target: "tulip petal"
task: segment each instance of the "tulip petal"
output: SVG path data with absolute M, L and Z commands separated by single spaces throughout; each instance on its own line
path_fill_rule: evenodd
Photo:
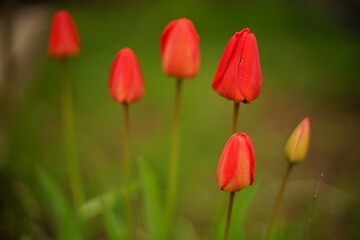
M 230 60 L 226 69 L 223 75 L 221 83 L 221 91 L 224 91 L 224 96 L 237 102 L 241 102 L 245 99 L 240 89 L 239 75 L 241 75 L 238 67 L 242 58 L 243 46 L 244 40 L 248 34 L 247 28 L 244 30 L 235 34 L 236 41 L 237 41 L 233 51 L 230 57 Z
M 247 103 L 249 103 L 256 98 L 259 94 L 261 89 L 262 81 L 262 77 L 259 57 L 258 52 L 258 48 L 255 36 L 252 33 L 247 35 L 244 41 L 242 54 L 240 63 L 238 67 L 239 75 L 239 88 Z
M 219 65 L 216 72 L 214 80 L 212 84 L 212 86 L 215 90 L 221 82 L 221 78 L 222 78 L 225 72 L 229 65 L 233 52 L 237 42 L 237 38 L 234 36 L 232 36 L 228 43 L 220 60 Z
M 217 169 L 217 176 L 220 189 L 222 190 L 226 187 L 233 177 L 237 166 L 236 165 L 237 158 L 239 146 L 239 141 L 235 138 L 230 138 L 226 145 L 225 146 L 220 158 Z
M 216 88 L 220 83 L 220 81 L 228 67 L 232 58 L 233 58 L 235 47 L 239 40 L 243 34 L 250 33 L 250 30 L 247 28 L 239 32 L 234 34 L 229 41 L 226 47 L 220 60 L 218 68 L 216 72 L 213 84 L 213 87 Z
M 246 138 L 245 139 L 247 146 L 247 147 L 249 150 L 249 158 L 250 166 L 249 170 L 250 178 L 250 184 L 248 185 L 252 185 L 254 181 L 255 163 L 255 155 L 252 142 L 250 138 L 248 136 L 244 134 Z
M 244 43 L 246 36 L 250 34 L 250 30 L 247 28 L 239 32 L 235 33 L 233 37 L 229 41 L 220 61 L 214 80 L 212 87 L 216 91 L 221 95 L 236 102 L 242 102 L 245 98 L 240 90 L 240 86 L 239 77 L 241 74 L 238 67 L 241 62 L 244 47 Z
M 172 21 L 166 26 L 161 35 L 160 48 L 161 53 L 161 57 L 163 57 L 165 51 L 166 43 L 168 42 L 169 36 L 174 28 L 178 23 L 178 20 L 173 20 L 175 21 Z

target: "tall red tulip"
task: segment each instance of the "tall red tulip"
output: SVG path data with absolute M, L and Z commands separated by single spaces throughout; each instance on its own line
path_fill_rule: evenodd
M 249 31 L 251 30 L 247 28 L 239 32 L 235 33 L 228 43 L 220 61 L 212 86 L 217 93 L 235 102 L 240 102 L 249 103 L 255 99 L 256 99 L 260 92 L 262 83 L 262 76 L 257 43 L 254 34 Z
M 134 102 L 138 100 L 143 96 L 144 92 L 144 82 L 139 63 L 136 56 L 132 50 L 128 48 L 124 48 L 118 52 L 113 63 L 111 70 L 109 82 L 109 87 L 112 98 L 119 103 L 130 103 Z
M 161 42 L 160 46 L 163 70 L 167 75 L 183 79 L 193 78 L 197 74 L 199 66 L 199 37 L 193 24 L 190 20 L 185 18 L 181 18 L 181 19 L 170 22 L 166 27 L 163 32 L 161 36 Z
M 224 148 L 217 167 L 217 176 L 218 184 L 221 190 L 228 192 L 232 192 L 240 190 L 251 185 L 254 181 L 255 159 L 253 147 L 251 140 L 245 133 L 240 133 L 232 135 L 226 144 Z
M 65 10 L 60 10 L 55 13 L 52 20 L 48 44 L 48 53 L 52 58 L 65 59 L 60 62 L 61 68 L 61 80 L 62 86 L 61 90 L 62 96 L 62 107 L 64 139 L 64 149 L 68 166 L 69 183 L 71 187 L 74 207 L 77 208 L 83 203 L 85 198 L 83 185 L 81 177 L 81 172 L 76 149 L 77 149 L 73 119 L 72 93 L 71 88 L 71 75 L 69 69 L 69 62 L 67 58 L 77 55 L 80 51 L 80 41 L 78 32 L 74 21 L 70 13 Z
M 60 58 L 69 57 L 77 55 L 80 51 L 80 40 L 76 25 L 70 13 L 65 10 L 59 10 L 53 17 L 51 29 L 48 46 L 48 52 L 50 56 L 56 58 Z

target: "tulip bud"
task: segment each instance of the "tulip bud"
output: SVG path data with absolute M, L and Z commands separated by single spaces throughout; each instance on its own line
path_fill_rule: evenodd
M 304 159 L 307 152 L 309 142 L 310 134 L 310 121 L 308 117 L 307 117 L 302 120 L 302 121 L 296 128 L 292 133 L 287 142 L 284 153 L 286 157 L 290 163 L 295 163 L 300 162 Z
M 254 181 L 255 159 L 253 147 L 251 140 L 245 133 L 239 133 L 232 135 L 226 144 L 224 148 L 217 167 L 217 178 L 220 189 L 227 192 L 231 192 L 240 190 L 251 185 Z
M 163 70 L 167 75 L 182 79 L 193 78 L 197 74 L 199 66 L 199 37 L 193 24 L 191 21 L 185 18 L 181 18 L 183 19 L 176 20 L 169 23 L 164 30 L 161 35 L 161 42 L 160 46 Z
M 240 102 L 249 103 L 255 99 L 256 99 L 260 92 L 262 83 L 262 76 L 257 43 L 254 34 L 247 28 L 239 32 L 235 33 L 228 43 L 220 61 L 212 86 L 215 91 L 222 96 L 236 102 Z
M 56 12 L 53 18 L 52 23 L 48 46 L 48 52 L 51 57 L 56 58 L 60 58 L 69 57 L 77 55 L 80 51 L 80 41 L 77 29 L 72 17 L 69 12 L 63 10 Z
M 141 71 L 140 66 L 135 55 L 132 50 L 128 48 L 124 48 L 118 52 L 113 63 L 110 74 L 109 85 L 110 92 L 113 99 L 119 103 L 131 103 L 136 101 L 142 97 L 144 93 L 144 84 L 143 77 Z

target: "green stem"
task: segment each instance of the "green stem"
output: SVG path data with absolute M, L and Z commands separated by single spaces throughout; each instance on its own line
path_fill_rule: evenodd
M 74 207 L 77 209 L 84 201 L 84 194 L 79 165 L 76 146 L 74 127 L 73 116 L 73 110 L 71 88 L 69 70 L 69 64 L 68 59 L 64 59 L 62 63 L 62 119 L 63 123 L 64 139 L 65 151 L 67 162 L 68 172 L 72 193 Z
M 131 157 L 130 150 L 130 113 L 129 104 L 124 102 L 123 107 L 124 122 L 123 137 L 123 153 L 124 163 L 123 161 L 124 166 L 122 169 L 123 186 L 127 189 L 126 190 L 124 194 L 124 209 L 125 218 L 127 222 L 128 232 L 128 239 L 132 239 L 133 235 L 132 222 L 132 209 L 131 198 L 129 190 L 129 186 L 131 181 L 132 171 Z
M 279 210 L 283 196 L 286 185 L 287 184 L 290 173 L 293 166 L 293 164 L 291 163 L 289 163 L 286 170 L 281 184 L 276 198 L 275 204 L 273 208 L 269 224 L 268 225 L 268 226 L 265 239 L 267 240 L 271 239 L 272 233 L 276 220 Z
M 230 228 L 232 214 L 233 204 L 235 196 L 235 192 L 230 192 L 228 208 L 226 222 L 226 226 L 225 231 L 224 240 L 228 240 L 229 236 L 229 232 Z
M 128 186 L 132 174 L 131 172 L 132 170 L 130 156 L 130 119 L 129 108 L 129 104 L 125 103 L 123 105 L 124 121 L 124 125 L 123 144 L 124 164 L 124 166 L 122 169 L 123 171 L 122 176 L 123 174 L 123 180 L 125 185 Z
M 232 129 L 232 134 L 236 133 L 237 131 L 237 125 L 238 121 L 239 109 L 240 103 L 238 102 L 234 102 L 233 110 L 233 114 Z
M 177 79 L 176 85 L 175 100 L 173 120 L 172 127 L 172 136 L 170 156 L 169 169 L 168 178 L 167 201 L 167 215 L 170 221 L 174 210 L 176 194 L 177 190 L 178 166 L 179 150 L 179 131 L 180 111 L 181 93 L 182 79 Z

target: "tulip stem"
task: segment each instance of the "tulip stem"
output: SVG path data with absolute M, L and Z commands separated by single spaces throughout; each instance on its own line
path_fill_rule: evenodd
M 178 171 L 179 145 L 179 129 L 180 113 L 181 91 L 182 83 L 182 79 L 177 79 L 176 85 L 175 100 L 173 120 L 172 127 L 172 141 L 171 145 L 170 158 L 168 178 L 167 201 L 167 216 L 170 220 L 172 216 L 174 209 L 176 195 Z
M 83 203 L 84 199 L 84 193 L 83 186 L 81 178 L 80 168 L 78 160 L 78 155 L 76 146 L 74 126 L 73 113 L 73 109 L 71 87 L 69 69 L 69 62 L 67 58 L 62 61 L 62 113 L 62 119 L 64 139 L 64 144 L 68 170 L 69 179 L 72 192 L 73 202 L 75 209 L 76 209 Z
M 238 102 L 234 102 L 233 109 L 233 115 L 232 130 L 232 134 L 236 133 L 237 131 L 237 127 L 238 119 L 239 111 L 240 103 Z
M 123 178 L 123 184 L 128 185 L 131 177 L 131 172 L 132 170 L 130 158 L 130 121 L 129 106 L 128 102 L 123 104 L 124 123 L 123 142 L 123 147 L 124 167 L 121 169 L 123 170 L 122 174 Z
M 224 240 L 228 240 L 229 236 L 230 225 L 231 221 L 233 205 L 234 200 L 235 196 L 235 192 L 230 192 L 228 207 L 226 222 L 226 226 L 225 231 Z
M 294 165 L 293 163 L 289 163 L 286 170 L 279 189 L 276 199 L 274 207 L 273 206 L 271 217 L 268 226 L 265 239 L 267 240 L 271 239 L 272 233 L 276 220 L 279 210 L 283 196 L 286 185 L 287 184 L 290 173 Z
M 123 137 L 123 158 L 124 158 L 123 162 L 124 166 L 121 168 L 122 170 L 123 185 L 127 191 L 125 191 L 124 196 L 124 203 L 125 209 L 124 207 L 125 220 L 127 221 L 128 233 L 128 238 L 131 239 L 132 227 L 132 207 L 130 193 L 128 190 L 128 188 L 130 184 L 132 174 L 132 170 L 130 150 L 130 115 L 129 104 L 124 102 L 123 107 L 124 122 Z

